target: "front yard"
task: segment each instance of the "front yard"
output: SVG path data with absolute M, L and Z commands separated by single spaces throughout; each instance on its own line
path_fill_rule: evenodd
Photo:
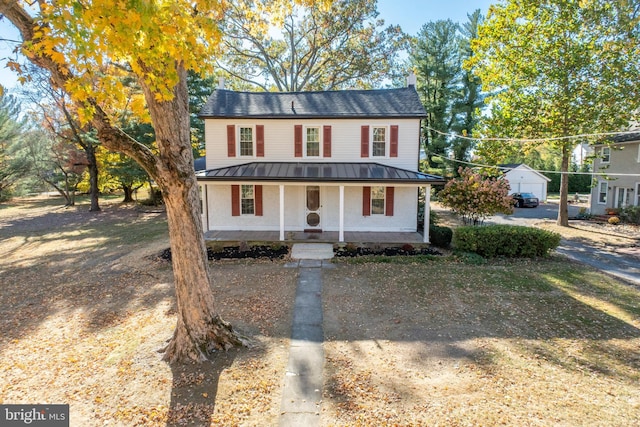
M 391 263 L 371 263 L 361 259 L 335 261 L 336 268 L 324 270 L 325 383 L 320 417 L 322 426 L 415 425 L 640 425 L 640 291 L 593 270 L 556 256 L 539 261 L 497 261 L 475 266 L 452 257 L 430 260 L 395 257 Z M 291 314 L 298 271 L 284 268 L 285 261 L 212 261 L 217 304 L 223 316 L 253 340 L 253 347 L 221 354 L 208 364 L 171 367 L 160 361 L 158 351 L 171 334 L 176 318 L 170 265 L 154 257 L 168 246 L 164 214 L 105 202 L 102 214 L 88 213 L 85 205 L 64 210 L 51 201 L 38 199 L 0 206 L 0 403 L 69 403 L 72 426 L 277 425 L 288 354 Z

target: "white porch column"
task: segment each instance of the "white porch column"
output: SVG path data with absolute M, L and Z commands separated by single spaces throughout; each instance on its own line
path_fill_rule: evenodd
M 339 242 L 344 242 L 344 185 L 340 185 L 339 188 Z
M 284 185 L 280 183 L 279 188 L 279 199 L 280 219 L 279 217 L 280 223 L 280 230 L 279 237 L 280 241 L 284 241 L 285 239 L 285 228 L 284 213 L 285 215 L 284 206 Z
M 430 209 L 430 191 L 432 186 L 428 185 L 424 187 L 425 195 L 424 218 L 424 224 L 423 243 L 430 243 L 429 236 Z

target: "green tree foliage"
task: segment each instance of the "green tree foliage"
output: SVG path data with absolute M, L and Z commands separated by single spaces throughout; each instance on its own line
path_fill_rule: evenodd
M 458 161 L 467 159 L 472 146 L 471 139 L 463 138 L 452 138 L 448 135 L 453 132 L 470 136 L 477 119 L 478 110 L 483 102 L 480 79 L 462 68 L 462 63 L 473 55 L 470 42 L 477 34 L 478 25 L 483 19 L 479 10 L 468 16 L 469 20 L 461 26 L 449 20 L 432 21 L 423 26 L 414 41 L 411 50 L 411 63 L 417 74 L 417 90 L 421 98 L 427 114 L 423 129 L 423 140 L 431 168 L 438 166 L 431 156 L 441 156 L 447 158 L 450 151 Z
M 509 195 L 510 188 L 507 181 L 475 172 L 467 167 L 458 169 L 459 177 L 453 179 L 448 182 L 438 196 L 443 205 L 448 207 L 455 213 L 461 216 L 465 224 L 477 225 L 487 217 L 497 213 L 513 214 L 513 200 Z
M 27 175 L 30 170 L 30 164 L 29 159 L 25 152 L 23 143 L 27 136 L 26 120 L 20 118 L 20 106 L 15 97 L 11 95 L 5 90 L 0 90 L 0 200 L 6 200 L 11 194 L 12 188 L 17 181 Z
M 390 77 L 399 51 L 404 45 L 405 38 L 398 26 L 384 27 L 384 21 L 379 19 L 375 0 L 341 0 L 332 2 L 329 10 L 320 3 L 295 6 L 280 20 L 269 14 L 257 14 L 255 10 L 258 3 L 245 0 L 229 4 L 223 38 L 226 54 L 222 56 L 219 65 L 235 79 L 250 83 L 265 90 L 290 91 L 317 90 L 329 90 L 347 88 L 370 88 Z M 257 31 L 255 21 L 262 22 Z M 280 30 L 281 36 L 273 35 Z
M 479 28 L 478 37 L 471 43 L 475 54 L 467 63 L 481 79 L 485 90 L 492 94 L 488 100 L 492 107 L 491 114 L 485 115 L 481 129 L 485 136 L 508 136 L 514 138 L 539 138 L 558 153 L 561 160 L 560 171 L 569 172 L 571 152 L 581 140 L 569 138 L 559 139 L 554 138 L 626 129 L 640 105 L 640 89 L 637 83 L 640 78 L 640 51 L 637 2 L 632 0 L 605 2 L 594 0 L 508 0 L 503 3 L 491 6 L 487 19 Z M 519 143 L 520 147 L 501 141 L 484 142 L 480 151 L 498 156 L 502 153 L 508 155 L 540 143 Z M 561 194 L 558 225 L 568 226 L 568 176 L 563 173 L 560 188 Z
M 201 157 L 204 153 L 205 146 L 204 133 L 204 121 L 198 117 L 198 115 L 202 107 L 206 102 L 214 87 L 214 80 L 213 76 L 204 77 L 190 70 L 187 75 L 187 83 L 189 98 L 189 108 L 191 135 L 191 141 L 194 148 L 194 157 Z

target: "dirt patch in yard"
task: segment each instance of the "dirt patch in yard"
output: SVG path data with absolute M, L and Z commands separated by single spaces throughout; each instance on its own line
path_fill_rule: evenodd
M 395 257 L 392 263 L 369 262 L 366 258 L 334 261 L 336 268 L 323 270 L 325 381 L 320 421 L 322 426 L 509 425 L 639 425 L 640 419 L 640 291 L 590 269 L 561 258 L 533 261 L 497 261 L 478 266 L 463 264 L 453 257 L 417 258 Z M 170 366 L 160 360 L 160 350 L 172 332 L 176 320 L 171 265 L 156 258 L 168 244 L 164 213 L 104 202 L 102 213 L 89 213 L 87 205 L 64 209 L 51 200 L 36 199 L 0 206 L 0 403 L 70 403 L 72 426 L 178 426 L 182 425 L 251 426 L 278 425 L 288 353 L 290 328 L 298 270 L 285 267 L 285 260 L 212 260 L 213 287 L 222 316 L 253 341 L 253 347 L 221 353 L 205 364 Z

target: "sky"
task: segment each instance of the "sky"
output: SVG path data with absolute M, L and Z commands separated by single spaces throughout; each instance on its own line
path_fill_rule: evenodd
M 431 21 L 443 20 L 450 19 L 455 22 L 462 23 L 467 21 L 467 14 L 470 14 L 477 9 L 480 9 L 482 14 L 486 16 L 490 4 L 497 3 L 497 0 L 378 0 L 378 4 L 379 18 L 384 19 L 386 25 L 400 25 L 403 31 L 408 34 L 415 36 L 423 25 Z
M 428 22 L 444 19 L 450 19 L 455 22 L 466 22 L 467 14 L 471 13 L 476 9 L 480 9 L 485 16 L 490 4 L 497 0 L 378 0 L 379 19 L 384 19 L 386 25 L 400 25 L 403 31 L 410 35 L 416 35 L 422 26 Z M 15 44 L 0 40 L 0 85 L 10 88 L 17 85 L 17 76 L 5 67 L 8 58 Z M 18 39 L 17 30 L 5 19 L 0 19 L 0 39 Z

